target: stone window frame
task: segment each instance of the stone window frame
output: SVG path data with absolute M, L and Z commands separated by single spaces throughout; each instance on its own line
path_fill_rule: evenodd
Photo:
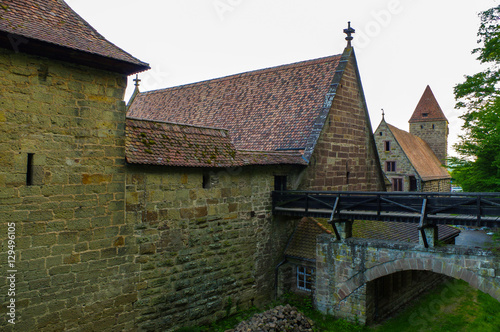
M 386 172 L 396 172 L 397 168 L 397 166 L 396 161 L 386 161 L 386 163 L 385 168 Z
M 296 268 L 296 279 L 297 283 L 296 285 L 298 290 L 310 292 L 312 292 L 313 285 L 314 273 L 315 272 L 314 268 L 307 266 L 297 265 Z
M 393 191 L 404 191 L 404 183 L 403 178 L 399 177 L 395 177 L 397 178 L 392 178 L 392 187 Z

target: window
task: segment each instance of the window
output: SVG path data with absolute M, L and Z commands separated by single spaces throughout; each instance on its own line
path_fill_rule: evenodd
M 392 142 L 388 141 L 384 141 L 384 149 L 386 152 L 390 151 L 391 144 L 390 143 Z
M 395 172 L 396 170 L 396 162 L 394 161 L 386 161 L 386 171 L 389 172 Z
M 278 176 L 277 174 L 274 178 L 274 190 L 277 191 L 283 191 L 287 190 L 287 176 Z
M 414 176 L 409 176 L 410 191 L 416 191 L 418 190 L 417 181 L 416 177 Z
M 432 125 L 432 129 L 435 129 L 435 125 L 433 123 Z
M 308 291 L 312 291 L 312 287 L 314 270 L 313 268 L 301 266 L 297 266 L 297 288 L 301 290 Z
M 204 189 L 208 189 L 211 188 L 211 178 L 209 174 L 203 174 L 202 185 L 202 186 Z
M 382 136 L 383 136 L 383 132 L 380 132 L 379 135 Z
M 32 153 L 28 153 L 27 156 L 27 162 L 26 181 L 26 185 L 29 186 L 33 185 L 33 160 L 34 154 Z
M 392 178 L 392 183 L 393 191 L 403 191 L 403 179 L 401 178 L 394 178 L 393 180 Z
M 422 117 L 428 117 L 428 113 L 422 113 Z

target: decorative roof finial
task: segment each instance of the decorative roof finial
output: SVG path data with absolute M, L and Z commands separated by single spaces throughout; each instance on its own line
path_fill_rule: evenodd
M 137 88 L 139 87 L 139 82 L 140 84 L 141 79 L 138 78 L 138 74 L 136 74 L 136 78 L 132 80 L 135 82 L 136 89 Z
M 382 110 L 382 118 L 383 120 L 385 116 L 385 112 L 384 109 L 380 109 Z
M 348 24 L 348 28 L 343 30 L 344 33 L 348 35 L 347 36 L 345 39 L 346 39 L 348 43 L 347 42 L 347 47 L 351 47 L 351 40 L 354 38 L 350 35 L 353 33 L 355 33 L 355 29 L 351 28 L 350 23 L 351 23 L 349 20 Z

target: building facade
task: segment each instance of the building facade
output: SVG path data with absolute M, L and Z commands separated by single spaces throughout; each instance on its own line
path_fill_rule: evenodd
M 451 188 L 451 177 L 446 169 L 448 123 L 435 99 L 428 85 L 410 120 L 410 132 L 403 131 L 387 123 L 384 116 L 374 134 L 382 169 L 391 183 L 391 191 L 398 191 L 450 192 Z
M 2 262 L 16 256 L 10 268 L 15 277 L 15 298 L 9 295 L 12 282 L 0 284 L 2 312 L 13 314 L 16 325 L 1 319 L 0 329 L 7 331 L 21 330 L 54 331 L 62 330 L 141 331 L 173 330 L 181 326 L 208 323 L 240 308 L 267 303 L 275 296 L 275 270 L 297 222 L 271 217 L 271 191 L 278 189 L 353 190 L 377 191 L 385 189 L 353 48 L 347 47 L 342 54 L 171 89 L 160 93 L 165 103 L 154 99 L 156 92 L 137 93 L 127 112 L 123 99 L 127 76 L 149 69 L 148 65 L 108 42 L 61 0 L 11 1 L 0 9 L 0 223 L 2 231 Z M 14 256 L 9 254 L 9 230 L 16 239 L 10 245 Z M 8 307 L 14 298 L 14 312 Z M 7 275 L 7 266 L 2 263 L 3 273 Z

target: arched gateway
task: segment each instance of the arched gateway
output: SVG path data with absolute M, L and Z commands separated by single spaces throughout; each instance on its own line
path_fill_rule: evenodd
M 460 279 L 500 301 L 500 279 L 497 275 L 500 267 L 500 260 L 489 251 L 483 249 L 455 246 L 425 248 L 421 245 L 349 238 L 343 241 L 338 241 L 333 237 L 326 235 L 320 235 L 317 240 L 316 275 L 316 283 L 315 302 L 318 309 L 325 313 L 333 313 L 337 316 L 368 323 L 383 316 L 385 312 L 410 301 L 417 295 L 418 290 L 447 279 Z M 383 301 L 384 297 L 390 297 L 397 293 L 397 301 Z

